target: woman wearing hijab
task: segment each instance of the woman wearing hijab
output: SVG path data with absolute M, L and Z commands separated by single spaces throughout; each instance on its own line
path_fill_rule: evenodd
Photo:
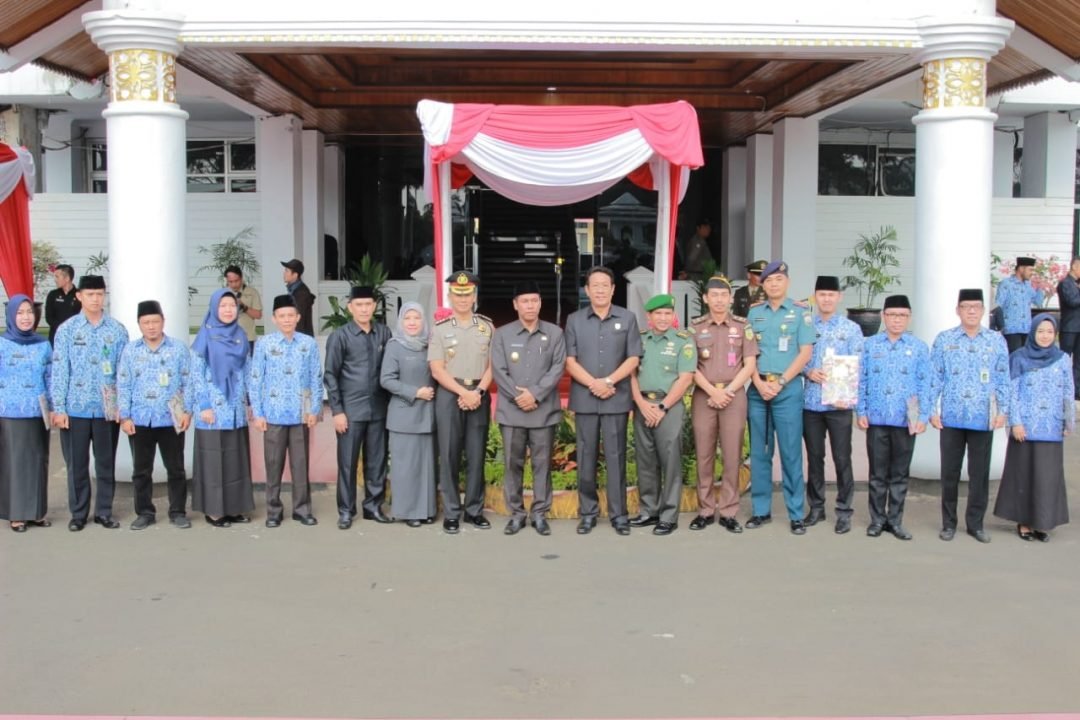
M 47 391 L 52 353 L 47 338 L 36 333 L 33 303 L 27 295 L 17 294 L 10 299 L 6 309 L 6 330 L 0 338 L 0 518 L 9 520 L 11 529 L 16 532 L 25 532 L 29 526 L 47 527 L 52 524 L 46 519 L 49 446 L 49 432 L 44 420 L 48 410 Z
M 407 301 L 400 310 L 395 333 L 385 350 L 381 372 L 380 383 L 391 395 L 388 407 L 386 425 L 389 434 L 390 470 L 392 493 L 392 515 L 412 528 L 433 521 L 436 511 L 434 410 L 432 401 L 435 395 L 434 384 L 427 361 L 428 330 L 421 305 Z
M 1010 354 L 1011 395 L 1009 413 L 1010 432 L 1004 469 L 993 515 L 1017 523 L 1017 533 L 1022 540 L 1048 542 L 1050 530 L 1069 521 L 1063 463 L 1063 436 L 1073 431 L 1075 424 L 1074 387 L 1071 359 L 1054 344 L 1057 331 L 1057 321 L 1048 313 L 1034 317 L 1025 345 Z
M 207 522 L 214 527 L 228 527 L 233 523 L 250 523 L 248 515 L 254 508 L 247 416 L 248 341 L 244 330 L 238 323 L 238 301 L 234 294 L 224 288 L 216 291 L 211 298 L 208 311 L 192 346 L 196 414 L 192 506 L 195 511 L 204 513 Z

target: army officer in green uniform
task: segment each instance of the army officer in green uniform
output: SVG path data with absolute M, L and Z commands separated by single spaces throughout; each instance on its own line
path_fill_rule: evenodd
M 782 487 L 792 534 L 805 535 L 804 514 L 805 484 L 802 453 L 802 414 L 804 398 L 801 372 L 811 358 L 816 335 L 810 310 L 796 305 L 788 296 L 788 265 L 781 259 L 770 263 L 762 272 L 762 284 L 768 301 L 751 308 L 747 319 L 755 335 L 759 351 L 756 374 L 752 378 L 752 386 L 748 392 L 748 412 L 750 428 L 752 516 L 746 524 L 747 529 L 755 529 L 771 521 L 772 485 L 772 453 L 767 450 L 774 431 L 779 446 L 782 469 Z
M 636 374 L 631 376 L 632 395 L 635 403 L 634 422 L 635 443 L 641 513 L 629 523 L 633 526 L 655 525 L 653 535 L 670 535 L 677 527 L 682 487 L 682 429 L 685 413 L 683 398 L 692 383 L 697 362 L 696 347 L 691 333 L 673 328 L 675 316 L 675 300 L 669 293 L 651 297 L 644 306 L 649 318 L 650 328 L 641 332 L 644 354 Z

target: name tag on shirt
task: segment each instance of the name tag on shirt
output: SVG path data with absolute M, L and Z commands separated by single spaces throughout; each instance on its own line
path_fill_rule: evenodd
M 101 362 L 101 370 L 104 375 L 112 375 L 112 366 L 110 360 L 105 360 Z
M 989 370 L 985 368 L 980 371 L 980 378 L 981 382 L 985 384 L 990 382 L 990 375 Z
M 159 386 L 164 387 L 168 386 L 170 379 L 170 375 L 166 372 L 160 372 L 158 378 L 158 382 Z
M 789 340 L 788 336 L 781 336 L 779 340 L 778 348 L 780 352 L 788 352 L 789 348 Z

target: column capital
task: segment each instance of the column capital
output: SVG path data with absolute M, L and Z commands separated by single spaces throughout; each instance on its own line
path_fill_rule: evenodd
M 166 53 L 175 57 L 181 50 L 179 35 L 183 20 L 183 15 L 171 13 L 125 9 L 121 10 L 106 10 L 87 13 L 82 16 L 84 27 L 96 45 L 110 55 L 120 50 L 143 49 Z
M 83 15 L 83 24 L 94 42 L 110 56 L 110 105 L 114 108 L 120 103 L 134 102 L 140 104 L 151 103 L 140 110 L 145 111 L 154 106 L 165 109 L 176 106 L 176 57 L 180 50 L 179 33 L 183 18 L 178 14 L 127 9 L 92 12 Z
M 1014 27 L 1014 21 L 994 16 L 979 16 L 975 15 L 956 18 L 924 18 L 917 21 L 918 30 L 922 40 L 922 49 L 917 56 L 920 63 L 924 65 L 931 61 L 953 58 L 977 58 L 987 62 L 1004 47 Z

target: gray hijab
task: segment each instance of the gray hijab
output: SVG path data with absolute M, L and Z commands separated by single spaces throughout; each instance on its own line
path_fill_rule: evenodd
M 419 352 L 427 349 L 428 344 L 429 330 L 423 308 L 419 303 L 410 301 L 403 304 L 399 311 L 394 336 L 392 340 L 400 343 L 410 350 Z M 416 311 L 420 316 L 422 322 L 419 332 L 415 335 L 408 335 L 403 326 L 403 321 L 405 314 L 410 311 Z

